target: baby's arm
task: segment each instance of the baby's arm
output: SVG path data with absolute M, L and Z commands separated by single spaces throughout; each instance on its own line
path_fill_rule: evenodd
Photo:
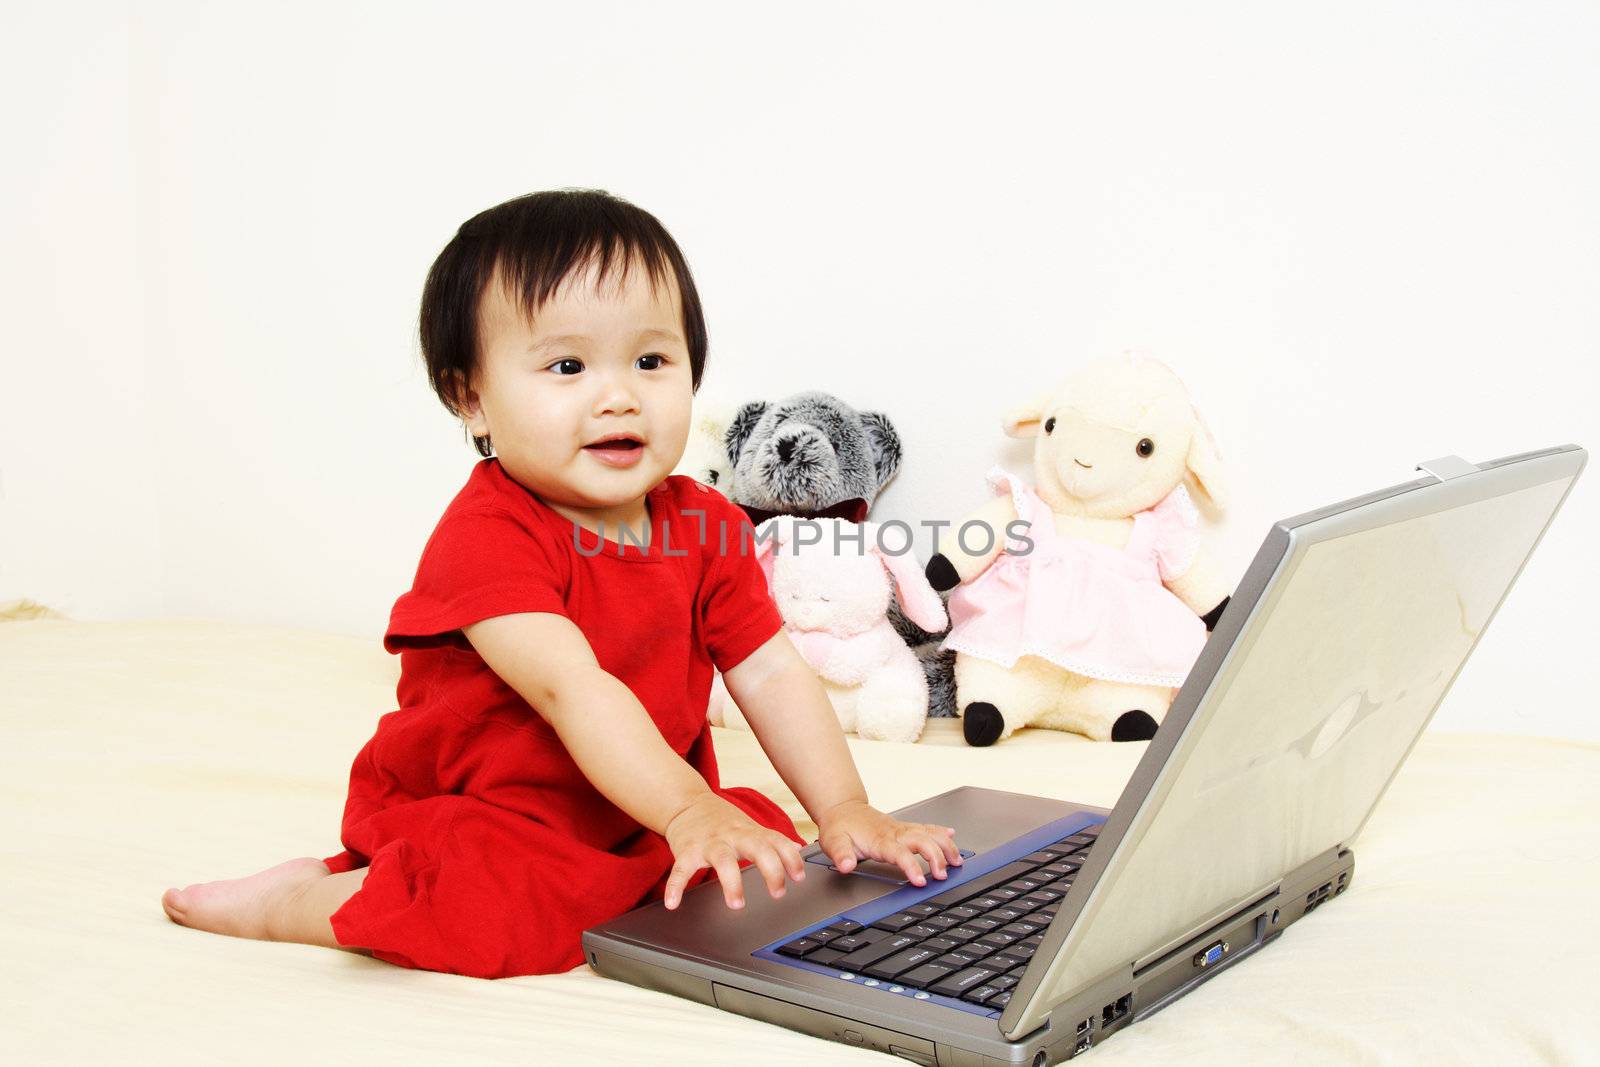
M 570 619 L 551 613 L 521 613 L 490 618 L 463 627 L 463 633 L 485 662 L 550 723 L 578 767 L 599 792 L 644 826 L 666 837 L 678 862 L 672 875 L 678 892 L 695 870 L 714 865 L 730 907 L 743 906 L 738 859 L 749 858 L 760 868 L 774 897 L 782 895 L 785 871 L 797 877 L 805 869 L 797 846 L 783 835 L 759 825 L 732 804 L 713 793 L 704 779 L 668 745 L 648 712 L 625 684 L 599 666 L 583 633 Z M 667 906 L 676 906 L 674 884 L 668 884 Z
M 900 866 L 915 885 L 926 884 L 915 854 L 924 854 L 935 877 L 945 878 L 947 864 L 960 865 L 962 861 L 949 828 L 901 822 L 868 806 L 866 793 L 831 704 L 816 675 L 794 647 L 787 633 L 782 630 L 724 674 L 725 684 L 776 769 L 818 826 L 821 847 L 841 871 L 849 871 L 860 854 Z

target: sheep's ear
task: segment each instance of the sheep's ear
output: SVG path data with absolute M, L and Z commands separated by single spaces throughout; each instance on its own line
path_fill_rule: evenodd
M 1215 511 L 1222 512 L 1228 504 L 1227 484 L 1222 471 L 1222 461 L 1214 440 L 1204 423 L 1197 418 L 1186 459 L 1186 464 L 1191 480 L 1196 488 Z
M 879 490 L 897 473 L 902 457 L 902 447 L 899 435 L 885 415 L 875 412 L 860 412 L 859 417 L 871 445 L 872 457 Z
M 768 408 L 765 401 L 752 401 L 740 406 L 734 415 L 724 435 L 724 443 L 730 462 L 737 465 L 740 453 Z
M 1009 437 L 1020 439 L 1029 439 L 1038 436 L 1044 412 L 1052 397 L 1042 395 L 1031 402 L 1009 410 L 1002 419 L 1002 431 Z

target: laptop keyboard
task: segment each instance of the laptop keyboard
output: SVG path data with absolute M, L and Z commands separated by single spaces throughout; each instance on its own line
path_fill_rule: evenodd
M 1095 825 L 1046 845 L 1015 862 L 866 925 L 843 918 L 775 947 L 778 954 L 842 972 L 946 997 L 991 1009 L 1003 1009 L 1094 843 L 1100 827 Z

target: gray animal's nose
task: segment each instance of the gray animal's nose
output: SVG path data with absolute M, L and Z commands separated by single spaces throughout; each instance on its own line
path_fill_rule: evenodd
M 781 462 L 788 462 L 792 455 L 794 448 L 794 443 L 792 439 L 782 439 L 777 444 L 777 449 L 779 456 Z

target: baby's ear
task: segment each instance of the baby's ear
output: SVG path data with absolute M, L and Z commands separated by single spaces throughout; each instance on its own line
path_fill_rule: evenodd
M 735 414 L 725 433 L 724 444 L 731 463 L 737 465 L 741 451 L 747 443 L 767 409 L 767 403 L 763 401 L 752 401 L 741 406 Z
M 448 379 L 450 404 L 453 410 L 463 421 L 474 435 L 480 436 L 487 433 L 487 426 L 482 424 L 481 402 L 478 396 L 471 388 L 470 381 L 467 375 L 458 370 L 450 370 Z

